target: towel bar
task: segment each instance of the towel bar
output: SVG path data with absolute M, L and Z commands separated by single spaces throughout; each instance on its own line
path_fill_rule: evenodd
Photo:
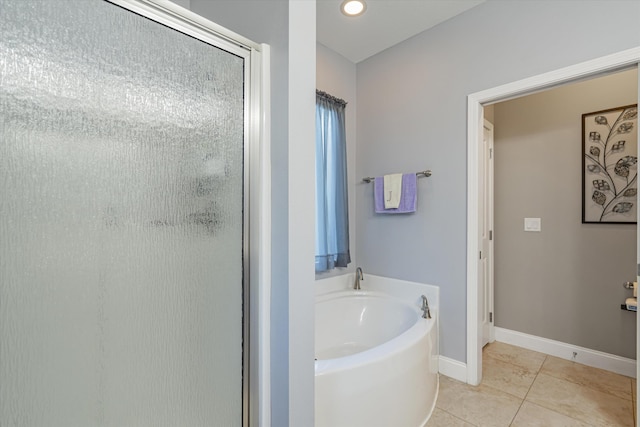
M 426 171 L 421 171 L 416 173 L 416 176 L 420 177 L 421 176 L 430 177 L 432 174 L 431 170 L 424 170 Z M 363 182 L 370 183 L 376 179 L 373 177 L 366 177 L 362 179 Z

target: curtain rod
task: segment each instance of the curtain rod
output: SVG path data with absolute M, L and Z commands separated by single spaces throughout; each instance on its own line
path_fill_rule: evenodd
M 432 174 L 431 170 L 426 170 L 424 171 L 416 172 L 416 176 L 420 177 L 421 175 L 425 177 L 430 177 Z M 366 177 L 361 180 L 364 182 L 369 183 L 375 180 L 375 178 L 373 177 Z
M 326 99 L 330 101 L 334 102 L 343 106 L 347 106 L 347 102 L 342 99 L 338 98 L 320 90 L 316 89 L 316 95 Z

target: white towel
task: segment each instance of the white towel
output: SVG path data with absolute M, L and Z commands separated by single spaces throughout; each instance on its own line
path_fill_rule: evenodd
M 388 175 L 384 175 L 384 199 L 385 209 L 394 209 L 399 207 L 402 191 L 402 174 L 392 174 Z

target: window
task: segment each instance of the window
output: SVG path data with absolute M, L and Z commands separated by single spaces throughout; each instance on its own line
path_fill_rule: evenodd
M 346 102 L 318 90 L 316 96 L 316 249 L 315 266 L 316 272 L 320 272 L 330 270 L 336 267 L 346 267 L 350 262 L 349 241 L 348 206 L 346 146 L 345 125 L 345 112 Z

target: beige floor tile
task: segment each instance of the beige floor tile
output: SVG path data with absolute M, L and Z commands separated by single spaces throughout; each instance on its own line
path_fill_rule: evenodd
M 608 371 L 569 361 L 548 355 L 540 371 L 542 373 L 578 384 L 622 398 L 632 400 L 631 385 L 631 378 Z
M 522 367 L 495 358 L 486 354 L 483 360 L 483 371 L 482 384 L 486 385 L 513 395 L 521 399 L 525 397 L 537 374 Z
M 518 412 L 511 426 L 514 427 L 590 427 L 592 424 L 587 424 L 559 413 L 532 403 L 525 401 Z
M 632 385 L 631 383 L 632 397 L 634 415 L 634 420 L 637 424 L 637 383 L 635 378 L 631 378 Z
M 540 373 L 536 378 L 525 400 L 584 422 L 600 426 L 634 426 L 632 405 L 631 400 L 624 399 L 568 381 Z
M 475 387 L 441 376 L 439 394 L 436 406 L 456 417 L 480 427 L 489 426 L 509 426 L 518 410 L 522 400 L 501 391 L 488 386 L 482 385 Z
M 546 357 L 545 354 L 495 341 L 484 347 L 483 354 L 505 362 L 513 364 L 524 368 L 532 372 L 537 373 L 541 367 Z
M 436 407 L 425 427 L 474 427 L 474 425 L 466 422 L 452 415 L 445 411 Z

